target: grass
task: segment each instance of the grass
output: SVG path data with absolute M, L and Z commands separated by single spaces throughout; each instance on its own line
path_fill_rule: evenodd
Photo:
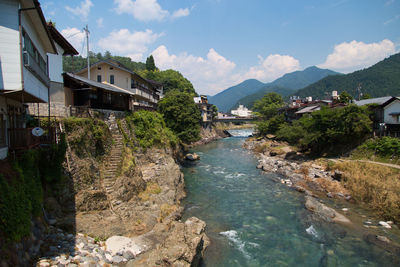
M 344 178 L 342 182 L 347 190 L 351 192 L 352 196 L 357 202 L 364 203 L 376 211 L 379 215 L 388 220 L 392 220 L 396 222 L 400 222 L 400 170 L 375 164 L 353 161 L 340 162 L 342 163 L 335 164 L 335 168 L 343 172 L 344 174 Z
M 161 188 L 157 183 L 153 182 L 148 182 L 146 185 L 146 190 L 139 193 L 139 198 L 143 201 L 147 201 L 149 200 L 151 195 L 154 194 L 160 194 L 162 190 L 161 189 Z
M 177 206 L 176 205 L 172 205 L 164 203 L 164 204 L 161 205 L 160 210 L 160 216 L 158 220 L 160 222 L 161 222 L 172 213 L 176 211 L 177 210 Z

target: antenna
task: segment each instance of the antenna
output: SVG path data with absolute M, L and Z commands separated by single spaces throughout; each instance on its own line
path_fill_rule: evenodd
M 85 28 L 82 30 L 84 30 L 86 34 L 87 48 L 87 61 L 88 75 L 88 79 L 90 79 L 90 66 L 89 49 L 89 33 L 90 33 L 88 29 L 88 23 Z
M 358 96 L 358 100 L 360 101 L 363 94 L 362 95 L 361 87 L 362 89 L 361 84 L 362 83 L 359 83 L 357 89 Z

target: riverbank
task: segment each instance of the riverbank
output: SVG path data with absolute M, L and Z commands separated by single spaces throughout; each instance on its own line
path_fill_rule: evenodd
M 360 228 L 365 230 L 364 236 L 369 236 L 370 240 L 375 240 L 377 245 L 391 247 L 399 254 L 400 233 L 397 224 L 399 206 L 394 206 L 398 198 L 393 190 L 398 190 L 390 181 L 395 180 L 399 173 L 397 169 L 384 169 L 389 167 L 381 166 L 375 167 L 363 162 L 342 161 L 325 159 L 311 159 L 285 143 L 266 138 L 262 139 L 250 138 L 244 144 L 245 148 L 253 151 L 258 158 L 257 168 L 262 170 L 266 173 L 275 173 L 279 174 L 277 181 L 300 192 L 304 192 L 306 196 L 306 208 L 325 221 L 351 225 L 356 228 Z M 371 195 L 374 191 L 381 196 L 385 196 L 386 203 L 378 205 L 374 199 L 379 196 Z M 385 179 L 378 182 L 371 177 L 380 176 L 376 173 L 378 168 L 380 175 Z M 363 191 L 369 191 L 368 200 Z M 372 233 L 366 233 L 371 229 L 377 230 Z M 365 214 L 369 214 L 367 219 Z
M 36 265 L 43 266 L 63 265 L 68 266 L 147 266 L 165 265 L 197 266 L 209 241 L 205 233 L 205 222 L 193 217 L 181 222 L 183 210 L 181 202 L 186 195 L 183 175 L 177 162 L 178 148 L 165 143 L 161 146 L 143 147 L 138 145 L 142 140 L 137 139 L 128 120 L 111 118 L 106 121 L 95 121 L 97 137 L 93 139 L 91 125 L 84 119 L 74 119 L 66 124 L 66 134 L 69 145 L 66 156 L 65 169 L 68 176 L 66 184 L 62 185 L 62 194 L 57 197 L 45 197 L 45 203 L 52 203 L 46 206 L 50 224 L 47 228 Z

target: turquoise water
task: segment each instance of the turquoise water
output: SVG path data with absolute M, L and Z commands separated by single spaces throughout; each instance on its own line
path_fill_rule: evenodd
M 361 236 L 357 236 L 351 229 L 347 229 L 335 224 L 329 224 L 317 220 L 304 207 L 304 195 L 274 181 L 276 174 L 263 174 L 255 168 L 257 161 L 253 154 L 241 147 L 245 138 L 231 137 L 198 147 L 193 151 L 200 155 L 201 160 L 194 163 L 189 163 L 182 168 L 184 173 L 188 196 L 185 202 L 185 208 L 184 219 L 195 216 L 207 222 L 206 234 L 211 238 L 211 245 L 205 252 L 204 266 L 397 266 L 399 257 L 377 247 L 366 243 Z

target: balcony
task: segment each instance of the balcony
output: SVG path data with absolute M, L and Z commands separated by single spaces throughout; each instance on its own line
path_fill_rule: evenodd
M 47 72 L 42 69 L 36 61 L 34 57 L 26 51 L 24 51 L 23 54 L 23 58 L 24 66 L 33 74 L 47 87 L 49 87 L 50 83 L 50 80 L 47 74 Z

